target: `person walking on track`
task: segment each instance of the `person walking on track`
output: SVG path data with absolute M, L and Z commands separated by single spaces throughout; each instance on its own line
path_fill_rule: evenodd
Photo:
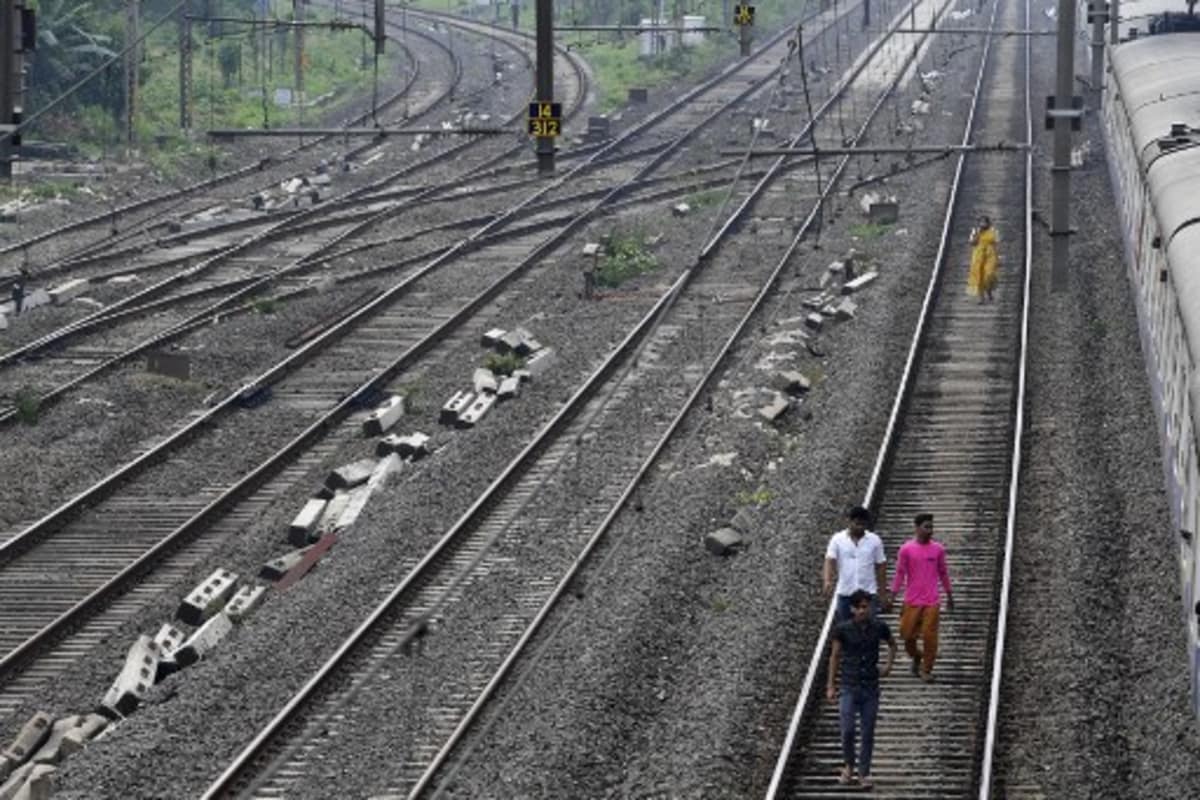
M 857 590 L 850 598 L 852 619 L 838 624 L 833 632 L 826 691 L 828 701 L 839 701 L 839 722 L 842 742 L 843 764 L 838 776 L 839 784 L 847 785 L 856 781 L 855 770 L 857 764 L 857 782 L 861 789 L 872 789 L 873 783 L 870 772 L 876 719 L 878 714 L 880 693 L 879 681 L 890 674 L 896 656 L 897 646 L 888 626 L 874 616 L 871 595 L 864 590 Z M 878 667 L 880 642 L 886 642 L 889 648 L 886 662 L 882 670 Z M 856 727 L 861 721 L 861 748 L 855 758 Z M 835 681 L 840 679 L 840 693 Z
M 940 604 L 939 584 L 945 589 L 948 609 L 953 609 L 954 603 L 944 546 L 932 538 L 934 528 L 933 514 L 919 512 L 914 519 L 914 536 L 901 547 L 898 554 L 891 589 L 894 596 L 906 585 L 900 621 L 900 636 L 904 640 L 906 652 L 912 660 L 912 673 L 927 682 L 932 681 L 932 672 L 938 649 Z M 918 636 L 922 641 L 922 650 L 917 647 Z
M 998 236 L 988 217 L 984 216 L 976 229 L 972 231 L 970 241 L 973 246 L 968 279 L 968 294 L 978 297 L 980 303 L 994 301 L 993 292 L 997 281 L 998 271 Z
M 890 609 L 891 604 L 886 585 L 886 558 L 883 543 L 879 536 L 866 529 L 870 522 L 870 512 L 862 506 L 854 506 L 847 512 L 847 528 L 835 533 L 829 541 L 823 571 L 824 592 L 827 597 L 834 593 L 836 572 L 837 622 L 850 619 L 850 596 L 857 590 L 865 590 L 874 602 L 881 605 L 884 610 Z

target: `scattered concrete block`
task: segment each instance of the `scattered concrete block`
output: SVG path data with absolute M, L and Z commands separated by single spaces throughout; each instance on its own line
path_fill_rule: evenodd
M 203 658 L 205 654 L 211 651 L 233 628 L 233 623 L 229 617 L 224 611 L 220 611 L 208 619 L 173 655 L 176 662 L 182 667 L 186 667 Z
M 871 223 L 884 225 L 897 223 L 899 214 L 899 203 L 894 200 L 890 200 L 875 203 L 871 205 L 868 216 Z
M 79 715 L 72 715 L 56 720 L 51 727 L 50 732 L 45 742 L 34 754 L 30 760 L 35 763 L 48 764 L 57 764 L 63 757 L 61 750 L 62 741 L 67 733 L 76 728 L 83 718 Z
M 375 467 L 376 463 L 374 459 L 363 459 L 340 467 L 332 472 L 326 479 L 326 484 L 329 488 L 337 490 L 348 490 L 364 483 L 369 479 Z
M 851 280 L 844 284 L 841 290 L 843 295 L 848 295 L 859 291 L 873 283 L 878 278 L 878 273 L 874 271 L 870 271 L 859 276 Z
M 758 413 L 761 417 L 770 422 L 776 422 L 785 415 L 791 406 L 790 400 L 785 396 L 777 392 L 772 402 L 759 408 Z
M 551 348 L 544 348 L 535 353 L 526 363 L 525 371 L 532 377 L 539 377 L 544 374 L 555 361 L 555 351 Z
M 481 345 L 488 348 L 496 349 L 500 349 L 502 346 L 503 339 L 507 332 L 503 329 L 498 328 L 494 328 L 485 332 L 481 338 Z
M 734 516 L 730 523 L 730 527 L 743 534 L 748 534 L 757 529 L 756 518 L 749 508 L 742 507 Z
M 187 637 L 186 633 L 177 628 L 169 623 L 164 623 L 154 637 L 153 640 L 158 647 L 161 655 L 168 655 L 181 646 Z
M 857 307 L 853 301 L 847 298 L 837 305 L 834 310 L 834 316 L 839 320 L 845 321 L 853 318 Z
M 421 433 L 414 433 L 406 436 L 394 435 L 387 436 L 379 442 L 376 449 L 376 454 L 383 457 L 394 453 L 402 458 L 411 458 L 416 460 L 428 454 L 428 447 L 429 437 Z
M 735 529 L 726 527 L 705 535 L 704 542 L 707 549 L 715 555 L 727 555 L 732 553 L 744 543 L 741 536 Z
M 467 409 L 463 411 L 458 418 L 456 424 L 459 427 L 467 428 L 472 427 L 477 424 L 496 402 L 496 398 L 494 394 L 489 394 L 485 393 L 478 396 Z
M 392 454 L 381 460 L 366 485 L 358 487 L 351 493 L 349 501 L 338 521 L 337 530 L 343 530 L 354 524 L 372 495 L 385 485 L 390 476 L 401 469 L 403 462 L 398 455 Z
M 261 601 L 265 595 L 267 587 L 260 585 L 248 585 L 241 587 L 231 599 L 224 612 L 233 623 L 239 623 L 247 617 L 250 613 Z
M 12 761 L 12 760 L 0 754 L 0 781 L 5 781 L 17 766 Z
M 44 712 L 37 712 L 24 724 L 14 739 L 3 752 L 3 756 L 11 762 L 14 767 L 23 763 L 35 752 L 40 748 L 50 735 L 53 719 L 50 715 Z
M 820 331 L 824 323 L 824 319 L 820 313 L 811 313 L 805 317 L 805 326 L 815 331 Z
M 14 796 L 12 800 L 50 800 L 52 788 L 52 775 L 57 771 L 56 767 L 50 764 L 41 763 L 33 765 L 24 785 Z
M 775 384 L 778 389 L 788 394 L 795 396 L 800 396 L 807 392 L 811 387 L 811 382 L 802 372 L 791 370 L 776 372 L 775 379 Z
M 589 242 L 584 244 L 581 253 L 586 257 L 594 258 L 599 257 L 601 245 L 596 242 Z
M 101 707 L 109 710 L 120 716 L 126 716 L 132 712 L 143 699 L 154 682 L 161 653 L 157 645 L 147 635 L 140 635 L 128 652 L 124 666 L 102 701 Z
M 477 394 L 486 392 L 494 394 L 498 388 L 498 382 L 496 377 L 491 370 L 484 368 L 478 368 L 474 371 L 472 380 L 474 389 Z
M 84 292 L 89 285 L 89 281 L 84 278 L 76 278 L 52 288 L 48 291 L 52 304 L 60 305 L 65 303 Z
M 181 604 L 177 612 L 177 618 L 190 625 L 198 625 L 222 607 L 233 593 L 238 575 L 227 570 L 217 569 L 190 593 Z
M 8 320 L 6 315 L 0 312 L 0 331 L 7 330 L 9 325 Z
M 47 290 L 39 288 L 32 291 L 25 295 L 22 305 L 22 314 L 31 309 L 51 304 L 51 297 Z
M 871 206 L 883 199 L 879 193 L 875 192 L 865 192 L 859 200 L 860 209 L 864 215 L 869 215 Z
M 108 721 L 103 715 L 92 713 L 83 717 L 78 726 L 70 730 L 64 735 L 60 748 L 61 757 L 65 759 L 74 753 L 83 749 L 87 742 L 96 736 L 107 727 Z
M 497 399 L 502 401 L 514 398 L 519 394 L 520 379 L 514 375 L 502 379 L 497 391 Z
M 315 529 L 329 501 L 319 499 L 309 499 L 301 511 L 291 523 L 288 530 L 288 542 L 307 542 L 309 536 Z
M 833 297 L 827 292 L 822 292 L 818 294 L 801 299 L 801 305 L 805 308 L 813 310 L 818 310 L 827 304 Z
M 543 345 L 537 340 L 533 336 L 529 331 L 523 328 L 517 328 L 515 332 L 517 336 L 517 341 L 513 349 L 516 354 L 523 357 L 527 357 L 533 353 L 543 349 Z
M 527 369 L 519 369 L 512 372 L 512 377 L 517 378 L 521 383 L 525 383 L 531 380 L 533 374 Z
M 285 590 L 298 581 L 312 569 L 320 558 L 337 542 L 337 536 L 334 532 L 324 536 L 313 545 L 306 549 L 303 558 L 282 577 L 276 586 L 277 591 Z
M 346 492 L 337 492 L 331 499 L 315 531 L 311 533 L 305 539 L 289 540 L 291 544 L 302 547 L 315 541 L 325 534 L 335 531 L 342 513 L 350 499 L 350 494 Z
M 31 762 L 14 770 L 0 788 L 0 800 L 14 800 L 24 787 L 29 777 L 32 773 L 36 765 Z
M 690 205 L 684 202 L 676 203 L 672 208 L 672 212 L 674 216 L 681 217 L 685 216 L 690 213 L 691 209 Z
M 473 392 L 464 390 L 456 391 L 442 408 L 440 413 L 439 420 L 442 424 L 455 424 L 461 414 L 470 406 L 471 402 L 474 398 Z
M 279 580 L 293 568 L 300 563 L 311 545 L 286 553 L 264 564 L 258 573 L 259 577 L 268 580 Z
M 393 395 L 379 405 L 363 423 L 363 433 L 368 436 L 378 436 L 383 434 L 391 428 L 405 413 L 405 402 L 402 396 Z

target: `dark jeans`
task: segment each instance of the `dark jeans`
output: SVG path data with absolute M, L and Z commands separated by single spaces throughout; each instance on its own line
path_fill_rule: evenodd
M 837 597 L 837 606 L 834 623 L 838 623 L 852 620 L 852 615 L 850 608 L 850 595 L 839 595 Z M 877 594 L 871 594 L 871 599 L 873 614 L 877 619 L 881 610 Z
M 853 768 L 857 762 L 859 775 L 869 775 L 871 763 L 875 725 L 879 703 L 879 690 L 877 686 L 868 688 L 843 686 L 840 693 L 839 708 L 840 727 L 842 739 L 843 762 Z M 855 761 L 856 715 L 861 717 L 862 740 L 860 757 Z

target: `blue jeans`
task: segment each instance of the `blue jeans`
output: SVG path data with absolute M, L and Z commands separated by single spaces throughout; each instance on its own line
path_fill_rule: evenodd
M 852 617 L 850 606 L 850 595 L 839 595 L 837 597 L 837 606 L 834 623 L 836 624 L 841 622 L 850 621 Z M 871 597 L 873 616 L 877 618 L 881 612 L 881 607 L 876 594 L 872 594 Z
M 856 687 L 843 687 L 840 692 L 839 709 L 840 727 L 842 740 L 843 762 L 853 768 L 857 762 L 859 775 L 869 775 L 871 763 L 875 725 L 879 704 L 879 687 L 868 688 Z M 862 742 L 860 756 L 855 762 L 856 715 L 861 716 Z

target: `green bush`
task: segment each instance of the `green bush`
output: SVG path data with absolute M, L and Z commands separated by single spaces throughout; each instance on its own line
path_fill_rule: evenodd
M 483 366 L 498 375 L 510 375 L 515 371 L 525 366 L 525 359 L 515 353 L 507 353 L 505 354 L 489 353 L 485 359 Z
M 614 288 L 629 279 L 657 268 L 658 262 L 654 255 L 647 250 L 645 233 L 638 231 L 626 233 L 615 230 L 606 240 L 604 246 L 604 256 L 596 275 L 596 280 L 599 285 Z
M 36 424 L 40 414 L 40 397 L 37 392 L 28 386 L 17 391 L 14 397 L 14 405 L 18 418 L 24 423 L 30 425 Z

